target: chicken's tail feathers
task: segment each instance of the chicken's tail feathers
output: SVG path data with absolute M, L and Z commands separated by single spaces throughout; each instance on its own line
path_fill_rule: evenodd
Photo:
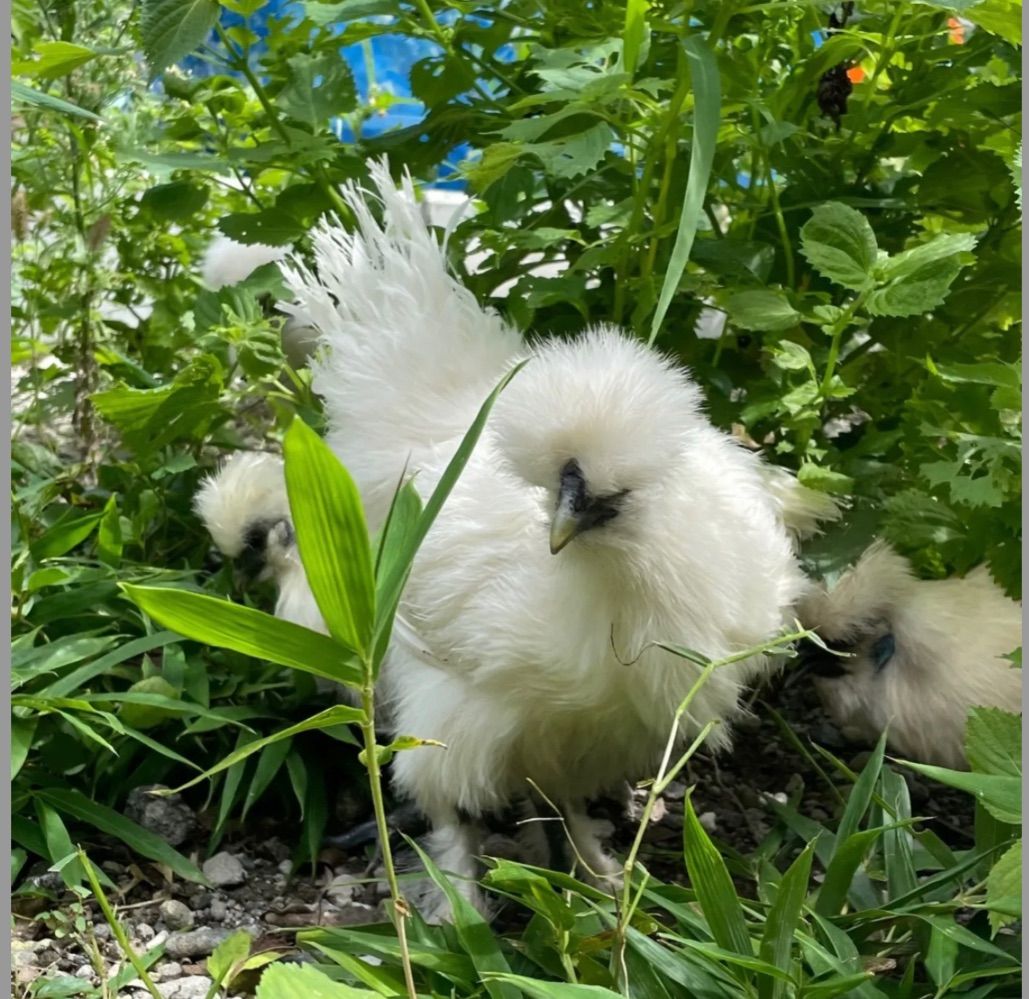
M 289 506 L 282 459 L 275 455 L 257 452 L 239 452 L 225 461 L 217 472 L 203 481 L 194 501 L 194 509 L 204 524 L 218 549 L 228 558 L 237 558 L 252 548 L 262 553 L 270 530 L 283 521 L 289 524 Z
M 296 301 L 282 310 L 307 317 L 318 331 L 320 352 L 313 364 L 315 390 L 324 397 L 331 426 L 348 428 L 340 449 L 360 480 L 362 455 L 415 452 L 462 435 L 488 391 L 508 368 L 522 338 L 492 310 L 484 307 L 449 272 L 444 249 L 424 220 L 410 176 L 405 173 L 399 184 L 393 182 L 386 159 L 371 164 L 372 193 L 351 182 L 343 188 L 343 198 L 356 223 L 348 229 L 336 219 L 321 221 L 312 234 L 314 265 L 311 269 L 294 257 L 282 270 Z M 381 222 L 373 214 L 372 201 L 381 205 Z
M 841 503 L 829 495 L 809 488 L 801 484 L 792 472 L 782 467 L 763 461 L 761 467 L 766 486 L 777 509 L 780 520 L 796 544 L 821 532 L 821 523 L 839 520 L 842 514 Z

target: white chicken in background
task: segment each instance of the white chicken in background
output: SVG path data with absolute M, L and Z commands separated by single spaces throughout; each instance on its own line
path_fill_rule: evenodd
M 1018 714 L 1021 710 L 1021 672 L 1004 657 L 1021 646 L 1021 604 L 1007 597 L 981 566 L 963 578 L 920 580 L 913 575 L 908 562 L 885 543 L 877 542 L 831 587 L 820 587 L 801 603 L 800 618 L 807 627 L 815 629 L 829 647 L 848 656 L 839 656 L 811 645 L 803 653 L 815 674 L 815 685 L 825 707 L 845 738 L 872 743 L 887 729 L 890 748 L 903 757 L 952 768 L 965 768 L 964 733 L 968 712 L 975 706 L 993 706 Z
M 617 871 L 585 813 L 585 799 L 656 769 L 677 708 L 699 675 L 698 666 L 653 646 L 654 641 L 679 644 L 717 660 L 761 644 L 792 624 L 796 602 L 806 587 L 784 518 L 811 505 L 787 501 L 787 480 L 768 476 L 767 465 L 707 421 L 698 390 L 684 370 L 612 327 L 595 327 L 572 340 L 529 343 L 449 276 L 443 252 L 421 218 L 409 177 L 398 191 L 383 163 L 371 169 L 384 211 L 381 226 L 355 186 L 344 194 L 358 224 L 355 233 L 325 222 L 313 234 L 315 268 L 284 267 L 297 304 L 282 308 L 307 317 L 320 332 L 320 349 L 313 362 L 314 388 L 324 398 L 330 444 L 359 485 L 372 531 L 382 523 L 400 476 L 409 475 L 424 499 L 430 494 L 483 401 L 504 374 L 525 357 L 532 358 L 497 401 L 480 442 L 417 556 L 401 606 L 404 635 L 394 638 L 379 684 L 395 732 L 445 743 L 398 753 L 393 764 L 393 785 L 422 809 L 432 825 L 431 851 L 471 901 L 483 905 L 474 881 L 482 839 L 480 817 L 526 794 L 530 781 L 562 809 L 570 838 L 587 866 L 602 877 Z M 775 667 L 769 657 L 757 656 L 717 670 L 696 697 L 678 735 L 685 741 L 709 722 L 729 722 L 745 684 Z M 226 493 L 240 526 L 267 516 Z M 717 747 L 729 741 L 728 724 L 718 724 L 708 740 Z

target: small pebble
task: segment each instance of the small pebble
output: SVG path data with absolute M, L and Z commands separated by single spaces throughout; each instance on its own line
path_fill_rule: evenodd
M 702 827 L 710 834 L 716 833 L 717 828 L 717 819 L 716 814 L 712 811 L 708 811 L 698 815 L 698 820 Z
M 138 940 L 145 943 L 153 939 L 155 935 L 155 930 L 148 923 L 138 923 L 135 928 L 135 935 Z
M 230 853 L 223 851 L 206 860 L 201 867 L 204 875 L 215 887 L 230 887 L 240 885 L 246 881 L 247 875 L 243 865 L 237 857 Z
M 92 966 L 87 964 L 81 966 L 74 971 L 74 977 L 88 981 L 92 981 L 94 974 L 94 970 Z
M 168 962 L 161 965 L 155 970 L 154 975 L 159 979 L 164 981 L 181 978 L 183 975 L 182 965 L 177 962 Z
M 209 914 L 212 921 L 223 922 L 226 918 L 228 914 L 228 907 L 225 901 L 219 898 L 215 898 L 211 902 L 209 909 Z
M 212 986 L 212 979 L 203 975 L 192 975 L 180 979 L 158 983 L 157 988 L 163 999 L 204 999 Z
M 168 899 L 161 903 L 159 911 L 160 917 L 171 931 L 187 930 L 193 927 L 194 921 L 193 912 L 181 901 L 174 899 Z
M 278 864 L 277 869 L 282 875 L 288 876 L 292 873 L 293 867 L 292 861 L 288 859 L 282 861 Z
M 202 927 L 191 931 L 172 934 L 167 940 L 165 952 L 172 958 L 206 957 L 226 938 L 230 935 L 227 929 L 207 927 Z

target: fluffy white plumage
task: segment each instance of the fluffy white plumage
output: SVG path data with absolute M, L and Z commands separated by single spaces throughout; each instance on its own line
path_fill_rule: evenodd
M 761 460 L 711 425 L 702 412 L 700 393 L 684 371 L 612 327 L 597 327 L 572 340 L 529 344 L 448 275 L 443 252 L 421 219 L 409 178 L 398 191 L 383 164 L 372 169 L 385 219 L 380 227 L 356 187 L 345 193 L 359 225 L 353 234 L 326 222 L 314 232 L 315 269 L 285 268 L 297 302 L 288 309 L 310 318 L 321 334 L 321 350 L 313 365 L 315 390 L 325 399 L 329 442 L 359 484 L 371 528 L 380 525 L 404 469 L 424 498 L 431 492 L 484 399 L 504 373 L 525 356 L 532 358 L 500 397 L 480 443 L 417 557 L 401 608 L 406 630 L 393 642 L 380 686 L 396 732 L 443 741 L 447 749 L 422 748 L 398 754 L 393 765 L 393 783 L 423 809 L 434 828 L 433 849 L 442 867 L 471 880 L 481 840 L 475 817 L 525 794 L 530 779 L 562 807 L 579 855 L 599 874 L 613 871 L 583 810 L 584 799 L 624 781 L 652 773 L 671 729 L 673 713 L 698 676 L 697 666 L 651 646 L 654 640 L 680 644 L 718 659 L 763 642 L 792 621 L 794 605 L 807 584 L 795 561 L 787 520 L 797 532 L 813 527 L 806 489 L 770 474 Z M 709 721 L 731 719 L 744 683 L 774 665 L 760 656 L 718 670 L 696 697 L 680 736 L 687 739 Z M 716 746 L 728 742 L 726 724 L 710 736 Z
M 883 542 L 876 542 L 834 586 L 813 591 L 801 606 L 801 621 L 818 632 L 831 647 L 847 650 L 853 658 L 820 658 L 822 672 L 841 674 L 816 677 L 815 683 L 824 705 L 847 738 L 874 742 L 888 726 L 890 747 L 905 757 L 954 768 L 966 767 L 963 740 L 968 711 L 975 706 L 990 706 L 1021 712 L 1021 672 L 1003 658 L 1021 645 L 1021 605 L 1004 594 L 982 566 L 961 579 L 921 580 L 913 576 L 908 562 Z

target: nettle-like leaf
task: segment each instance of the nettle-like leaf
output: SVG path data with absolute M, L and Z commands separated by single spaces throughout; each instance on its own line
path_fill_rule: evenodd
M 356 91 L 352 73 L 346 63 L 335 52 L 316 56 L 300 53 L 288 58 L 289 77 L 286 85 L 277 98 L 278 104 L 293 118 L 316 128 L 325 126 L 331 117 L 353 110 L 356 103 Z
M 271 246 L 280 246 L 289 244 L 300 238 L 306 232 L 302 222 L 282 209 L 271 207 L 257 212 L 233 213 L 219 220 L 218 227 L 223 234 L 242 244 L 259 244 Z
M 801 230 L 801 245 L 804 256 L 822 276 L 846 288 L 856 291 L 866 290 L 871 284 L 874 270 L 878 261 L 878 247 L 874 232 L 866 219 L 859 211 L 839 202 L 829 202 L 815 208 L 811 217 Z
M 966 726 L 965 741 L 966 754 L 972 770 L 982 773 L 1020 776 L 1022 771 L 1021 763 L 1022 737 L 1020 716 L 997 708 L 977 707 L 972 709 Z
M 942 304 L 955 278 L 969 260 L 963 255 L 975 248 L 975 237 L 967 233 L 938 235 L 930 241 L 888 258 L 882 267 L 881 276 L 884 283 L 870 294 L 866 302 L 866 309 L 873 315 L 907 317 L 928 312 Z
M 733 295 L 728 300 L 726 306 L 731 321 L 740 328 L 758 331 L 782 331 L 796 326 L 800 320 L 800 314 L 793 307 L 783 292 L 773 289 L 743 291 Z
M 1004 926 L 1012 923 L 1021 918 L 1022 912 L 1022 843 L 1019 839 L 994 864 L 987 878 L 987 895 L 986 904 L 989 911 L 990 926 L 994 934 Z
M 143 0 L 140 18 L 140 31 L 145 55 L 154 75 L 193 51 L 203 42 L 218 20 L 221 7 L 216 0 Z

